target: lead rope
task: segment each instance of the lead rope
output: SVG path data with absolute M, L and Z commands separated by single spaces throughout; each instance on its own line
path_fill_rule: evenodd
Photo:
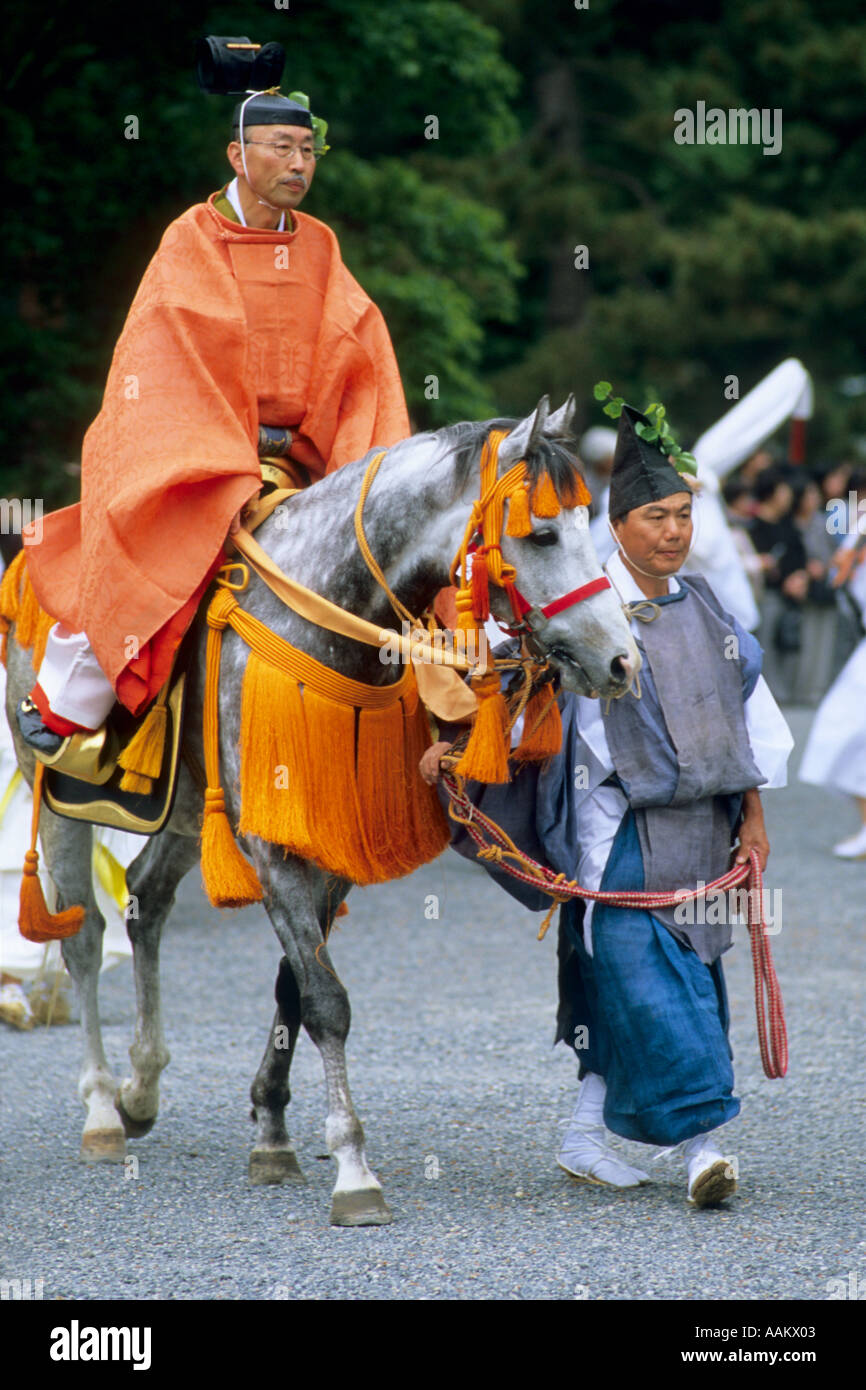
M 724 892 L 746 883 L 748 887 L 747 928 L 749 932 L 754 975 L 756 1015 L 759 1045 L 764 1073 L 773 1080 L 787 1074 L 788 1050 L 783 1001 L 775 970 L 763 914 L 763 878 L 757 851 L 751 851 L 749 863 L 733 866 L 727 873 L 700 889 L 663 892 L 641 890 L 613 892 L 586 888 L 543 866 L 519 849 L 504 830 L 471 803 L 459 778 L 444 772 L 441 779 L 450 800 L 449 816 L 463 826 L 478 848 L 478 857 L 494 864 L 515 878 L 549 895 L 554 901 L 539 930 L 538 939 L 543 940 L 557 906 L 576 897 L 617 907 L 633 907 L 641 910 L 677 906 L 713 893 Z

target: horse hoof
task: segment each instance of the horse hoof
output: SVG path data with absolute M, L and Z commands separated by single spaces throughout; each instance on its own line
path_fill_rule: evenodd
M 80 1160 L 89 1163 L 116 1163 L 123 1162 L 126 1156 L 125 1134 L 122 1127 L 115 1129 L 97 1129 L 83 1132 L 80 1153 Z
M 293 1149 L 253 1149 L 249 1155 L 249 1181 L 255 1185 L 304 1184 L 306 1180 Z
M 391 1224 L 393 1216 L 380 1189 L 372 1188 L 355 1191 L 342 1191 L 333 1193 L 330 1220 L 330 1225 L 353 1227 Z
M 156 1116 L 139 1120 L 135 1119 L 125 1110 L 119 1093 L 115 1100 L 115 1107 L 119 1115 L 127 1138 L 139 1138 L 149 1133 L 155 1123 Z

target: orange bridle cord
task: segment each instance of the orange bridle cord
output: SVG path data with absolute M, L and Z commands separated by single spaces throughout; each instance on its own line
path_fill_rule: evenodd
M 518 462 L 501 477 L 497 477 L 499 447 L 508 434 L 507 430 L 492 430 L 484 442 L 480 464 L 480 496 L 473 504 L 460 547 L 452 563 L 450 573 L 451 583 L 457 586 L 456 602 L 458 615 L 458 629 L 473 629 L 487 615 L 474 612 L 479 584 L 470 584 L 468 569 L 469 548 L 478 532 L 482 537 L 482 545 L 475 552 L 473 572 L 483 560 L 487 579 L 500 587 L 512 586 L 516 578 L 516 567 L 503 561 L 501 547 L 505 502 L 524 486 L 527 471 L 525 461 Z

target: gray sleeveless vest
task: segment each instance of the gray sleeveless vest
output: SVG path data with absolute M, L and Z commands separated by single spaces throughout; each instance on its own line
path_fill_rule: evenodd
M 643 859 L 647 891 L 693 888 L 699 880 L 710 882 L 729 868 L 731 838 L 730 798 L 764 781 L 752 755 L 745 723 L 741 665 L 733 631 L 723 618 L 711 590 L 703 579 L 693 576 L 680 580 L 686 597 L 659 605 L 657 615 L 641 623 L 641 645 L 649 672 L 642 676 L 645 696 L 640 701 L 630 694 L 612 703 L 603 718 L 611 757 L 636 818 Z M 653 914 L 708 963 L 715 960 L 732 942 L 727 909 L 719 922 L 702 923 L 697 905 L 698 923 L 681 922 L 683 909 L 661 909 Z M 653 742 L 657 748 L 666 744 L 664 759 L 652 755 Z M 676 764 L 672 779 L 670 753 Z

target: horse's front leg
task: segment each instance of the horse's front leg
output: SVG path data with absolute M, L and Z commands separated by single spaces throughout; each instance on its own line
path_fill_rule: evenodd
M 329 1106 L 325 1130 L 328 1149 L 337 1162 L 337 1177 L 332 1196 L 330 1224 L 348 1226 L 388 1224 L 393 1218 L 383 1196 L 380 1183 L 367 1162 L 363 1129 L 353 1106 L 346 1070 L 345 1045 L 351 1021 L 350 1000 L 330 961 L 320 923 L 325 919 L 327 895 L 324 878 L 314 867 L 295 858 L 283 859 L 280 849 L 269 852 L 269 846 L 251 839 L 250 849 L 265 892 L 265 907 L 282 945 L 298 990 L 301 1022 L 322 1055 Z
M 127 911 L 127 931 L 133 947 L 136 994 L 136 1021 L 134 1039 L 129 1051 L 132 1072 L 120 1085 L 116 1104 L 128 1137 L 140 1137 L 150 1130 L 158 1114 L 160 1076 L 170 1059 L 164 1036 L 160 996 L 159 955 L 161 931 L 171 909 L 178 884 L 199 857 L 197 839 L 166 830 L 150 840 L 127 871 L 127 884 L 130 896 Z

